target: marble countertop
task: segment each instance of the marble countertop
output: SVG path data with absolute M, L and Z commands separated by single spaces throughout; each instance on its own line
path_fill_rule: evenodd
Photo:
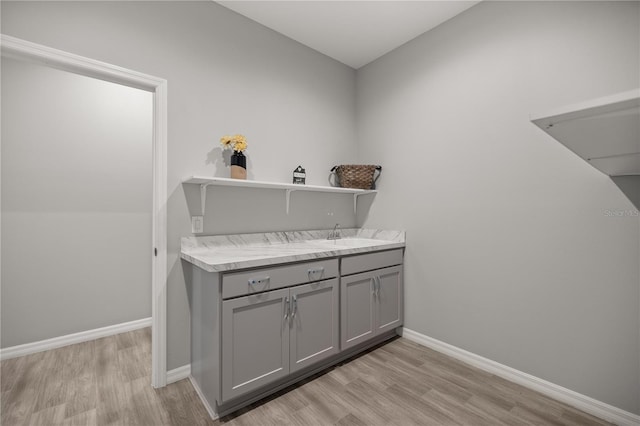
M 363 253 L 405 247 L 405 231 L 362 229 L 340 229 L 341 239 L 327 240 L 330 230 L 300 231 L 246 234 L 193 237 L 182 237 L 181 242 L 181 258 L 209 272 L 220 272 L 255 267 Z

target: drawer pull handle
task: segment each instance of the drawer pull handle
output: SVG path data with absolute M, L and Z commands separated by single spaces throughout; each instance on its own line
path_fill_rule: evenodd
M 288 318 L 289 314 L 290 307 L 289 306 L 289 301 L 288 297 L 285 297 L 284 299 L 285 309 L 284 318 L 282 319 L 286 320 Z
M 379 276 L 375 276 L 371 278 L 372 286 L 372 294 L 375 298 L 379 298 L 380 292 L 380 278 Z
M 317 279 L 321 278 L 324 272 L 324 267 L 320 267 L 316 268 L 308 269 L 308 279 L 311 280 Z
M 297 311 L 297 295 L 293 295 L 292 298 L 292 310 L 291 317 L 292 319 L 296 317 L 295 316 Z
M 258 285 L 265 284 L 269 283 L 271 277 L 267 276 L 262 278 L 249 279 L 248 282 L 249 285 Z

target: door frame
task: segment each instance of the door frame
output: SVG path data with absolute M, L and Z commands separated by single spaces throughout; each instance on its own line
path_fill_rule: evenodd
M 165 386 L 167 382 L 166 360 L 167 356 L 166 326 L 167 306 L 167 151 L 167 80 L 70 53 L 6 35 L 0 34 L 1 56 L 39 64 L 65 71 L 147 91 L 153 93 L 153 138 L 152 168 L 153 172 L 152 237 L 150 252 L 152 263 L 152 372 L 151 385 L 156 388 Z

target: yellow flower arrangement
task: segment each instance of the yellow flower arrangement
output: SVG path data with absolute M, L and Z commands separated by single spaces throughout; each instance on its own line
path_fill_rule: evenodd
M 220 140 L 221 146 L 222 144 L 223 149 L 232 149 L 238 152 L 242 152 L 247 149 L 247 144 L 246 137 L 239 134 L 231 136 L 225 135 Z

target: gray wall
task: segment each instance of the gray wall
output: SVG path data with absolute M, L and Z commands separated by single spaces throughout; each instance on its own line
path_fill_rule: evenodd
M 144 318 L 151 317 L 151 215 L 152 93 L 24 62 L 3 58 L 1 66 L 2 102 L 2 224 L 1 344 L 3 348 Z
M 325 184 L 330 166 L 355 161 L 355 71 L 212 2 L 12 2 L 2 1 L 2 33 L 168 79 L 168 116 L 168 368 L 173 369 L 189 363 L 189 311 L 184 276 L 179 254 L 179 238 L 190 234 L 190 215 L 199 212 L 199 191 L 183 187 L 182 180 L 191 175 L 228 176 L 228 171 L 220 161 L 219 138 L 225 134 L 242 133 L 248 137 L 249 178 L 260 180 L 290 182 L 294 168 L 301 164 L 306 168 L 309 184 Z M 292 213 L 286 217 L 283 191 L 263 191 L 221 188 L 211 188 L 209 192 L 205 232 L 212 234 L 288 229 L 329 228 L 336 222 L 353 227 L 352 199 L 346 195 L 292 194 Z
M 363 162 L 384 160 L 385 174 L 365 225 L 406 228 L 408 238 L 406 254 L 406 327 L 640 415 L 639 268 L 640 235 L 637 216 L 607 216 L 606 210 L 638 211 L 617 185 L 529 122 L 529 114 L 639 87 L 640 14 L 638 2 L 484 2 L 357 71 L 357 102 L 359 151 Z M 640 191 L 638 179 L 628 183 L 627 192 Z

